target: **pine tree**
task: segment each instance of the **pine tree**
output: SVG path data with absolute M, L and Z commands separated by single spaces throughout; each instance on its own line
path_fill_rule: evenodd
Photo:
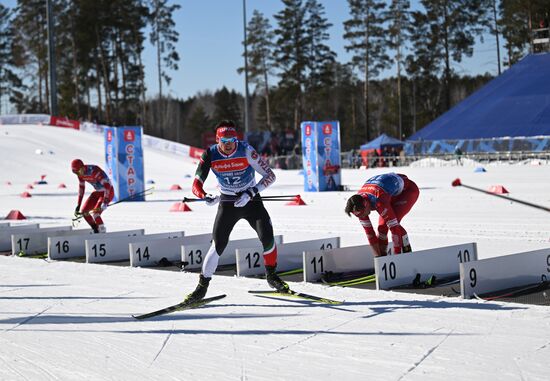
M 308 46 L 309 42 L 305 30 L 305 10 L 301 0 L 282 0 L 284 7 L 281 11 L 274 16 L 277 21 L 278 25 L 275 31 L 277 37 L 275 55 L 277 63 L 277 67 L 280 72 L 280 80 L 279 85 L 286 93 L 282 100 L 285 100 L 285 107 L 292 109 L 293 117 L 292 129 L 297 129 L 302 118 L 303 110 L 303 84 L 305 83 L 308 57 Z
M 330 37 L 328 31 L 332 24 L 330 24 L 325 16 L 324 6 L 320 4 L 317 0 L 307 0 L 305 6 L 305 29 L 306 37 L 308 42 L 306 54 L 308 58 L 307 61 L 308 77 L 306 83 L 307 101 L 310 114 L 306 115 L 306 119 L 315 119 L 324 117 L 323 113 L 330 112 L 331 109 L 327 103 L 330 99 L 330 90 L 335 82 L 335 69 L 336 55 L 326 43 Z
M 333 78 L 332 76 L 336 55 L 326 43 L 330 37 L 328 30 L 332 25 L 325 16 L 324 6 L 320 4 L 317 0 L 307 0 L 305 7 L 306 14 L 305 29 L 308 42 L 307 53 L 308 61 L 309 77 L 307 82 L 309 89 L 313 89 L 323 86 L 331 86 Z
M 159 98 L 162 98 L 162 78 L 169 85 L 171 78 L 168 73 L 163 67 L 172 70 L 178 70 L 179 53 L 176 50 L 176 44 L 179 38 L 179 34 L 175 29 L 175 24 L 171 14 L 182 7 L 178 4 L 168 5 L 168 0 L 151 0 L 150 17 L 151 15 L 151 29 L 150 38 L 151 42 L 157 49 L 157 61 L 159 89 Z M 164 65 L 160 62 L 163 61 Z
M 35 75 L 29 75 L 29 90 L 32 92 L 26 92 L 21 100 L 20 107 L 26 109 L 30 109 L 34 112 L 43 113 L 48 111 L 48 104 L 47 100 L 49 95 L 48 80 L 46 33 L 46 5 L 45 1 L 39 0 L 18 0 L 18 3 L 12 25 L 14 33 L 14 43 L 15 47 L 14 52 L 16 66 L 21 69 L 25 69 L 26 73 L 35 73 Z
M 369 83 L 372 79 L 377 77 L 381 71 L 389 66 L 389 58 L 386 52 L 386 44 L 383 26 L 383 13 L 385 6 L 384 2 L 377 0 L 348 0 L 351 15 L 351 19 L 344 22 L 345 33 L 344 38 L 348 41 L 348 45 L 345 46 L 346 50 L 353 52 L 352 63 L 363 75 L 363 101 L 365 116 L 365 133 L 367 141 L 370 140 L 370 111 Z
M 438 66 L 442 66 L 444 90 L 445 95 L 444 99 L 445 103 L 443 107 L 446 111 L 452 106 L 451 91 L 452 80 L 454 73 L 451 61 L 460 62 L 464 56 L 472 57 L 476 36 L 480 36 L 484 28 L 480 21 L 490 9 L 482 8 L 483 0 L 456 0 L 452 1 L 442 0 L 420 0 L 426 11 L 426 19 L 429 29 L 430 48 L 435 49 L 434 57 Z
M 410 102 L 410 112 L 413 116 L 412 125 L 412 133 L 416 132 L 418 126 L 422 126 L 432 120 L 443 112 L 441 104 L 441 89 L 440 82 L 438 78 L 442 72 L 441 66 L 439 65 L 442 55 L 440 49 L 430 37 L 430 27 L 425 13 L 416 10 L 412 15 L 410 30 L 411 53 L 406 58 L 406 70 L 411 79 L 410 88 L 411 95 Z
M 266 124 L 267 130 L 272 130 L 271 114 L 270 107 L 270 94 L 269 77 L 274 75 L 274 68 L 275 64 L 273 58 L 274 42 L 274 34 L 268 19 L 264 17 L 261 12 L 254 10 L 252 17 L 247 26 L 248 70 L 249 81 L 256 85 L 256 91 L 263 92 L 265 110 Z M 241 74 L 245 69 L 241 67 L 237 71 Z
M 200 147 L 202 146 L 201 138 L 203 133 L 207 132 L 211 132 L 212 126 L 212 122 L 208 116 L 204 109 L 201 105 L 197 105 L 192 112 L 186 126 L 191 132 L 190 140 L 189 144 Z
M 499 8 L 499 12 L 501 17 L 502 32 L 505 42 L 504 48 L 506 49 L 508 56 L 505 62 L 505 66 L 511 66 L 521 59 L 527 53 L 532 49 L 532 34 L 531 30 L 538 27 L 536 24 L 542 19 L 548 23 L 550 16 L 550 7 L 547 0 L 501 0 Z
M 229 119 L 234 121 L 237 125 L 241 125 L 241 111 L 239 105 L 241 100 L 239 95 L 234 91 L 229 92 L 225 85 L 222 89 L 217 91 L 214 95 L 214 99 L 215 109 L 213 118 L 216 122 L 225 119 Z
M 10 24 L 11 12 L 8 8 L 0 4 L 0 115 L 7 110 L 3 110 L 4 101 L 14 101 L 21 97 L 22 83 L 14 68 L 14 61 L 12 51 L 14 32 Z
M 401 71 L 404 60 L 403 52 L 405 48 L 405 42 L 408 38 L 408 32 L 410 29 L 410 4 L 409 0 L 392 0 L 385 17 L 389 24 L 388 33 L 389 37 L 388 46 L 395 51 L 394 61 L 396 62 L 397 72 L 397 97 L 398 103 L 397 107 L 398 123 L 398 135 L 399 139 L 403 139 L 402 112 L 402 97 L 401 80 L 402 76 Z

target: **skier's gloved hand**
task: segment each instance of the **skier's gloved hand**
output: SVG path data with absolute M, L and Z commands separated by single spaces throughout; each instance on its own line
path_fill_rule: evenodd
M 250 187 L 240 194 L 236 201 L 234 202 L 234 206 L 237 207 L 243 207 L 258 193 L 258 189 L 255 187 Z
M 402 249 L 402 253 L 405 253 L 412 252 L 412 248 L 411 248 L 410 244 L 408 245 L 404 245 Z
M 213 206 L 217 204 L 219 202 L 220 198 L 218 195 L 215 196 L 209 193 L 210 194 L 206 194 L 204 198 L 207 205 L 209 206 Z
M 79 217 L 81 213 L 80 212 L 80 205 L 77 205 L 74 212 L 75 217 Z

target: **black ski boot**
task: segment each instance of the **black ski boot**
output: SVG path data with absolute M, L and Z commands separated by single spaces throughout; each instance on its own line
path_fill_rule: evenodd
M 185 302 L 189 302 L 190 303 L 198 301 L 204 298 L 205 294 L 206 295 L 209 284 L 211 278 L 207 278 L 200 274 L 199 281 L 199 282 L 195 290 L 191 293 L 185 298 Z
M 274 288 L 275 289 L 279 292 L 284 293 L 288 292 L 289 288 L 288 284 L 281 279 L 276 273 L 276 266 L 265 266 L 266 272 L 266 279 L 270 287 Z

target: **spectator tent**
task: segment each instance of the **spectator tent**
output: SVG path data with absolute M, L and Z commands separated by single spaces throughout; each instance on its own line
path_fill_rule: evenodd
M 368 165 L 368 158 L 374 156 L 382 156 L 383 152 L 386 148 L 390 149 L 395 147 L 399 152 L 405 143 L 399 140 L 389 136 L 385 134 L 382 134 L 370 142 L 360 146 L 362 160 L 364 165 Z

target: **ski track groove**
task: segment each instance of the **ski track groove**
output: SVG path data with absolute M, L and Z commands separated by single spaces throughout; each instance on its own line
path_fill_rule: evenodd
M 454 329 L 453 329 L 437 344 L 426 352 L 421 358 L 420 360 L 413 364 L 413 366 L 409 368 L 406 372 L 399 377 L 398 380 L 399 381 L 403 379 L 409 374 L 417 368 L 419 367 L 422 362 L 426 359 L 440 346 L 446 341 L 449 336 L 453 333 Z
M 56 305 L 58 303 L 51 305 L 46 308 L 40 312 L 32 316 L 28 317 L 14 326 L 8 329 L 3 330 L 3 332 L 8 332 L 14 330 L 20 326 L 27 323 L 27 322 L 31 321 L 42 314 L 50 309 Z
M 362 317 L 360 316 L 359 316 L 352 319 L 346 321 L 342 323 L 336 325 L 332 327 L 326 328 L 321 331 L 317 331 L 305 337 L 290 344 L 280 347 L 277 349 L 267 354 L 269 356 L 273 354 L 287 349 L 305 342 L 323 333 L 332 331 L 345 325 Z M 327 317 L 323 317 L 324 320 Z
M 20 288 L 16 288 L 4 290 L 0 291 L 0 293 L 4 293 L 9 292 L 21 290 L 23 289 L 21 286 Z
M 80 303 L 78 304 L 81 305 L 87 305 L 98 302 L 103 300 L 103 298 L 97 298 L 92 300 Z M 126 292 L 112 296 L 114 298 L 116 298 L 129 295 L 135 292 L 136 291 L 130 291 Z
M 4 365 L 3 369 L 6 369 L 12 373 L 12 374 L 17 375 L 22 379 L 25 380 L 30 380 L 22 374 L 16 367 L 10 365 L 9 362 L 4 359 L 3 356 L 0 356 L 0 360 L 2 361 Z
M 49 377 L 39 379 L 58 380 L 60 379 L 57 376 L 42 366 L 41 367 L 37 361 L 28 361 L 26 357 L 18 356 L 18 357 L 22 363 L 28 363 L 29 367 L 33 367 L 40 371 L 45 375 Z M 38 351 L 40 350 L 35 350 L 30 347 L 22 346 L 15 343 L 11 343 L 9 344 L 14 345 L 33 354 L 34 355 L 33 359 L 40 358 L 44 360 L 43 352 Z M 28 378 L 12 367 L 3 359 L 2 359 L 8 367 L 18 374 L 24 379 L 28 379 Z M 31 379 L 35 379 L 34 375 Z
M 171 332 L 167 334 L 167 336 L 163 342 L 160 349 L 159 350 L 149 365 L 149 367 L 151 367 L 162 352 L 166 346 L 174 331 L 175 325 L 175 323 L 172 323 L 172 327 L 170 331 Z
M 520 378 L 521 381 L 525 381 L 526 380 L 521 369 L 521 368 L 518 363 L 519 362 L 517 361 L 522 359 L 519 357 L 513 359 L 514 363 L 515 366 L 517 367 Z

